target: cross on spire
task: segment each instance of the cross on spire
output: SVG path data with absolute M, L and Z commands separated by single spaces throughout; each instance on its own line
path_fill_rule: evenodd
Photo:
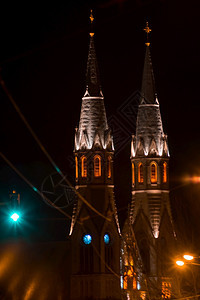
M 150 46 L 149 37 L 149 33 L 152 31 L 149 27 L 148 22 L 146 22 L 146 27 L 143 29 L 146 33 L 147 37 L 145 45 L 148 46 Z
M 90 36 L 93 37 L 94 36 L 93 23 L 94 19 L 93 15 L 93 11 L 91 8 L 90 15 L 90 19 L 91 25 Z

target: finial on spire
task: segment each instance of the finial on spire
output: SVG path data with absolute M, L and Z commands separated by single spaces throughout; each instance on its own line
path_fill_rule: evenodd
M 149 27 L 148 22 L 146 22 L 146 26 L 143 30 L 146 32 L 147 36 L 146 43 L 145 44 L 146 46 L 150 46 L 149 38 L 149 34 L 151 31 L 151 29 Z
M 92 38 L 94 36 L 93 23 L 94 19 L 93 15 L 93 11 L 91 8 L 90 14 L 91 28 L 90 32 L 91 30 L 90 35 Z

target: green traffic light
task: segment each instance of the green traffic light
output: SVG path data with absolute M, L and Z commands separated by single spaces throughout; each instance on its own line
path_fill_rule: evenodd
M 13 213 L 10 217 L 14 222 L 18 221 L 19 217 L 20 216 L 16 213 Z

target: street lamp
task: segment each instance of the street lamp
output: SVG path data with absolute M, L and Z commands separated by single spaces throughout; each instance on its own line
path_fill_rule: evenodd
M 185 263 L 195 265 L 200 266 L 200 264 L 195 262 L 192 262 L 192 260 L 196 258 L 200 258 L 199 256 L 195 257 L 193 255 L 189 254 L 185 254 L 184 256 L 183 254 L 183 258 L 184 260 L 180 260 L 180 259 L 176 261 L 176 263 L 177 265 L 182 267 Z M 184 261 L 185 259 L 187 261 Z
M 185 264 L 184 261 L 178 260 L 177 259 L 176 264 L 179 266 L 183 266 Z
M 184 256 L 183 254 L 183 258 L 186 260 L 190 261 L 194 259 L 194 256 L 193 256 L 189 254 L 185 254 Z

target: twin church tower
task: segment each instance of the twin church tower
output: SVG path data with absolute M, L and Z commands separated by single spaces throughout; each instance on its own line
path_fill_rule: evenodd
M 91 11 L 90 19 L 91 23 L 90 38 L 86 77 L 86 87 L 82 102 L 79 125 L 75 132 L 75 173 L 77 200 L 74 206 L 70 230 L 71 246 L 71 260 L 72 264 L 70 290 L 70 299 L 144 299 L 148 299 L 156 291 L 163 299 L 165 295 L 170 299 L 172 291 L 172 279 L 166 264 L 168 254 L 173 247 L 175 238 L 172 221 L 169 198 L 169 154 L 167 137 L 164 133 L 158 100 L 155 88 L 154 77 L 150 53 L 150 44 L 147 39 L 142 84 L 141 97 L 137 117 L 136 132 L 131 142 L 132 197 L 126 221 L 122 232 L 120 228 L 115 200 L 113 175 L 114 145 L 112 133 L 107 120 L 94 43 L 93 16 Z M 145 30 L 148 36 L 150 29 L 147 24 Z M 151 288 L 156 285 L 156 289 Z

